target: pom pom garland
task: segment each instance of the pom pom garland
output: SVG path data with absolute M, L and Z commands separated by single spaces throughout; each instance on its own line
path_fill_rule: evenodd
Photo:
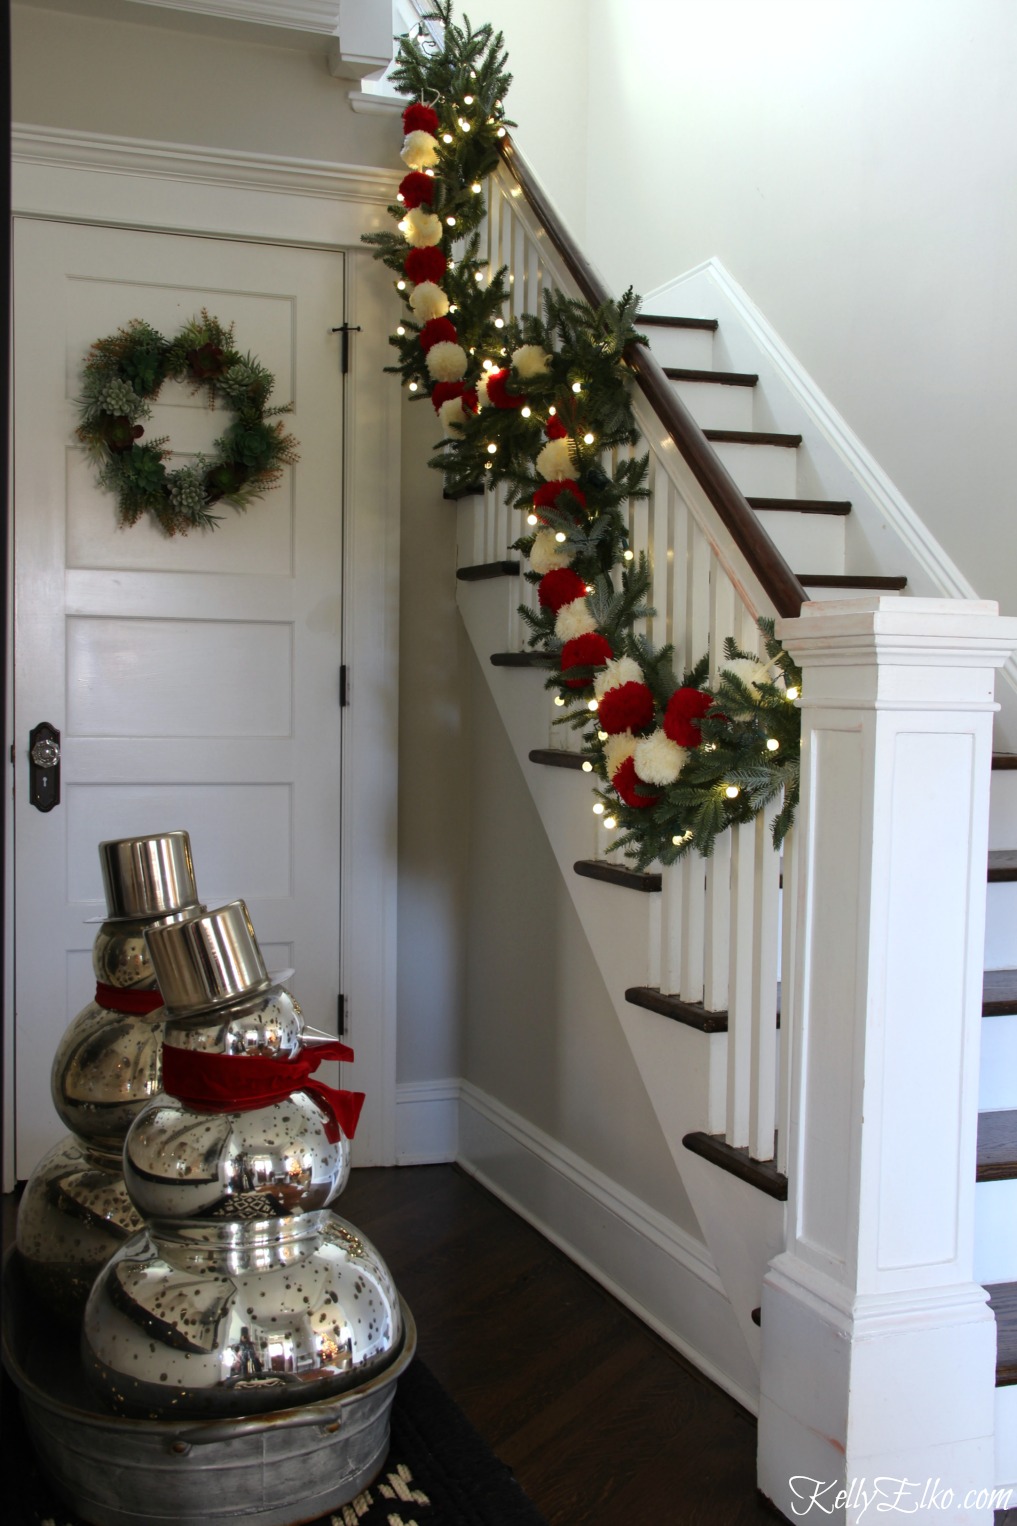
M 769 674 L 767 666 L 751 658 L 726 659 L 722 664 L 721 671 L 730 674 L 740 681 L 754 696 L 758 694 L 758 685 L 768 681 Z
M 444 433 L 447 437 L 453 436 L 461 430 L 466 416 L 465 393 L 458 396 L 447 399 L 438 409 L 438 416 Z
M 643 683 L 642 668 L 633 658 L 622 656 L 609 662 L 602 673 L 597 675 L 595 686 L 595 694 L 599 701 L 608 690 L 627 683 Z
M 600 702 L 598 717 L 600 728 L 610 735 L 629 730 L 634 732 L 644 730 L 652 723 L 654 715 L 653 694 L 643 682 L 626 682 L 608 690 Z
M 423 282 L 415 287 L 409 298 L 409 305 L 418 320 L 425 323 L 433 319 L 444 316 L 449 310 L 449 300 L 442 288 L 433 282 Z
M 411 171 L 401 181 L 398 189 L 405 209 L 413 209 L 423 204 L 430 205 L 434 199 L 436 184 L 435 179 L 419 171 Z
M 426 355 L 427 370 L 435 382 L 460 380 L 466 375 L 468 360 L 465 350 L 459 344 L 446 341 L 440 341 L 431 346 Z M 446 320 L 434 320 L 440 322 Z
M 605 763 L 608 777 L 612 778 L 626 758 L 632 757 L 635 751 L 636 741 L 632 733 L 626 731 L 615 736 L 610 736 L 604 744 L 604 751 Z
M 558 612 L 567 604 L 586 597 L 586 585 L 583 579 L 568 567 L 546 572 L 538 586 L 538 599 L 541 607 Z
M 545 483 L 533 493 L 533 510 L 539 515 L 540 509 L 557 507 L 559 498 L 566 492 L 580 509 L 586 509 L 586 498 L 576 482 L 568 477 Z M 574 512 L 574 504 L 566 502 L 565 512 Z
M 668 702 L 663 719 L 663 731 L 672 742 L 685 749 L 693 749 L 699 746 L 702 740 L 701 731 L 698 722 L 709 710 L 713 702 L 713 696 L 693 688 L 684 687 L 675 691 Z
M 433 246 L 412 249 L 407 253 L 403 268 L 407 278 L 414 283 L 430 282 L 441 282 L 447 270 L 447 258 L 440 248 Z
M 441 342 L 457 343 L 458 335 L 454 324 L 447 317 L 439 317 L 426 321 L 419 334 L 419 341 L 421 347 L 427 354 L 433 346 Z
M 592 632 L 565 642 L 560 655 L 560 667 L 563 674 L 573 667 L 598 667 L 607 662 L 613 655 L 613 651 L 607 639 L 598 632 Z M 567 687 L 580 691 L 590 686 L 590 680 L 584 677 L 574 677 L 565 680 Z
M 465 384 L 459 380 L 449 382 L 438 382 L 431 391 L 431 401 L 437 413 L 443 404 L 452 399 L 461 397 L 465 389 Z
M 424 170 L 437 164 L 439 156 L 439 148 L 437 140 L 430 132 L 415 129 L 405 137 L 400 156 L 410 170 Z
M 545 432 L 549 440 L 553 441 L 567 438 L 568 432 L 566 428 L 556 416 L 552 416 L 547 422 L 545 426 Z
M 524 406 L 527 401 L 525 395 L 509 392 L 505 386 L 511 374 L 507 368 L 486 372 L 486 392 L 488 401 L 496 407 L 502 409 L 514 409 Z
M 566 567 L 571 563 L 575 553 L 567 544 L 558 543 L 555 538 L 555 532 L 543 527 L 536 533 L 530 552 L 530 563 L 532 570 L 543 576 L 554 569 Z
M 558 612 L 555 623 L 555 633 L 558 638 L 566 643 L 585 634 L 595 632 L 597 623 L 589 607 L 585 593 L 585 584 L 583 584 L 584 592 L 583 596 L 572 600 L 561 607 Z
M 643 781 L 638 777 L 634 755 L 625 758 L 611 778 L 612 784 L 621 799 L 629 806 L 635 808 L 647 808 L 659 801 L 660 795 L 638 793 Z
M 634 765 L 639 778 L 649 785 L 667 786 L 676 782 L 688 757 L 687 751 L 673 741 L 661 730 L 657 729 L 636 743 L 634 754 Z
M 403 113 L 403 123 L 404 133 L 410 134 L 416 131 L 420 131 L 433 135 L 437 133 L 439 124 L 438 114 L 434 107 L 421 102 L 416 102 L 407 106 Z
M 512 366 L 521 379 L 527 380 L 546 372 L 550 362 L 550 357 L 539 345 L 525 344 L 513 351 L 510 358 Z
M 407 211 L 402 221 L 404 236 L 407 242 L 415 247 L 430 247 L 440 243 L 443 231 L 441 220 L 434 214 L 419 207 Z
M 550 440 L 537 455 L 534 465 L 539 475 L 549 481 L 570 479 L 574 464 L 569 442 L 566 438 Z

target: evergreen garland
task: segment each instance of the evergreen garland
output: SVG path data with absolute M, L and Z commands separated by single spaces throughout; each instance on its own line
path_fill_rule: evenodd
M 538 610 L 521 609 L 531 648 L 554 657 L 558 668 L 547 680 L 564 724 L 582 732 L 586 769 L 600 780 L 594 810 L 617 835 L 610 841 L 641 869 L 656 861 L 667 865 L 694 851 L 708 857 L 719 833 L 776 805 L 771 834 L 778 848 L 793 821 L 799 789 L 800 673 L 774 638 L 773 621 L 759 621 L 767 660 L 727 642 L 719 674 L 711 681 L 707 656 L 677 678 L 671 647 L 655 650 L 636 627 L 649 613 L 650 567 L 629 546 L 624 506 L 647 495 L 648 457 L 632 454 L 638 440 L 625 347 L 645 340 L 637 332 L 638 300 L 631 291 L 597 308 L 556 291 L 545 293 L 542 313 L 504 319 L 508 293 L 505 267 L 492 271 L 480 257 L 484 179 L 498 163 L 498 140 L 505 136 L 504 100 L 510 81 L 502 33 L 452 21 L 452 0 L 437 0 L 432 17 L 444 27 L 441 49 L 402 37 L 392 82 L 413 100 L 404 113 L 403 159 L 409 170 L 390 209 L 398 230 L 364 236 L 392 272 L 406 311 L 390 339 L 399 359 L 391 366 L 417 401 L 429 396 L 445 433 L 430 460 L 453 494 L 485 482 L 506 484 L 510 503 L 525 512 L 528 528 L 512 546 L 530 559 L 526 579 L 538 587 Z
M 279 480 L 284 466 L 297 462 L 296 439 L 285 431 L 277 417 L 291 411 L 292 405 L 268 406 L 275 379 L 251 354 L 243 355 L 233 345 L 233 331 L 203 309 L 199 318 L 190 319 L 173 339 L 166 339 L 144 320 L 134 320 L 115 334 L 95 341 L 86 358 L 77 434 L 98 466 L 98 484 L 117 498 L 119 523 L 129 527 L 148 511 L 166 535 L 185 534 L 190 528 L 214 529 L 220 518 L 210 511 L 220 500 L 242 510 Z M 193 392 L 206 388 L 210 408 L 220 401 L 235 416 L 215 443 L 211 459 L 199 455 L 189 464 L 169 472 L 163 464 L 170 455 L 168 436 L 140 442 L 154 402 L 167 378 L 190 383 Z

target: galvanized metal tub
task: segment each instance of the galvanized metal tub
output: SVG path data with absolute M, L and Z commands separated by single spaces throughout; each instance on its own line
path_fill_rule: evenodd
M 383 1466 L 389 1445 L 389 1417 L 397 1381 L 414 1356 L 417 1332 L 409 1309 L 401 1303 L 405 1338 L 391 1365 L 357 1388 L 334 1398 L 260 1416 L 200 1423 L 122 1419 L 103 1410 L 85 1385 L 78 1354 L 66 1331 L 33 1296 L 17 1257 L 9 1252 L 3 1268 L 3 1362 L 18 1389 L 32 1441 L 53 1484 L 71 1508 L 94 1526 L 188 1526 L 241 1521 L 247 1526 L 295 1526 L 341 1507 L 367 1487 Z

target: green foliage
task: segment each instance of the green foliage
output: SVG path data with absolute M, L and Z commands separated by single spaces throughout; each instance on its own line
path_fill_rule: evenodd
M 167 536 L 194 528 L 211 529 L 220 521 L 210 510 L 219 500 L 243 510 L 277 481 L 284 466 L 297 461 L 295 437 L 286 433 L 277 416 L 290 411 L 290 405 L 266 407 L 275 383 L 271 373 L 251 355 L 241 356 L 233 346 L 233 331 L 204 310 L 169 341 L 140 319 L 94 343 L 85 362 L 77 435 L 99 467 L 98 484 L 117 498 L 119 523 L 128 527 L 148 512 Z M 216 443 L 212 460 L 199 457 L 177 470 L 167 471 L 165 463 L 170 454 L 165 437 L 140 443 L 153 401 L 166 379 L 180 380 L 196 391 L 206 389 L 210 408 L 220 397 L 235 416 Z

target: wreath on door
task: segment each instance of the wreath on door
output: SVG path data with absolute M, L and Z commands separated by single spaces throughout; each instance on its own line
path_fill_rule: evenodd
M 226 327 L 204 309 L 169 340 L 140 318 L 92 344 L 86 360 L 77 434 L 98 466 L 98 484 L 116 497 L 119 524 L 130 527 L 147 512 L 166 535 L 185 534 L 192 528 L 213 529 L 222 519 L 211 510 L 221 502 L 243 511 L 280 479 L 283 467 L 297 462 L 297 442 L 279 420 L 293 404 L 268 406 L 275 378 L 254 356 L 241 353 L 233 343 L 233 324 Z M 167 378 L 189 383 L 193 392 L 206 391 L 210 409 L 220 402 L 233 416 L 208 457 L 199 454 L 184 466 L 169 471 L 165 464 L 171 453 L 168 436 L 145 440 L 143 423 Z

